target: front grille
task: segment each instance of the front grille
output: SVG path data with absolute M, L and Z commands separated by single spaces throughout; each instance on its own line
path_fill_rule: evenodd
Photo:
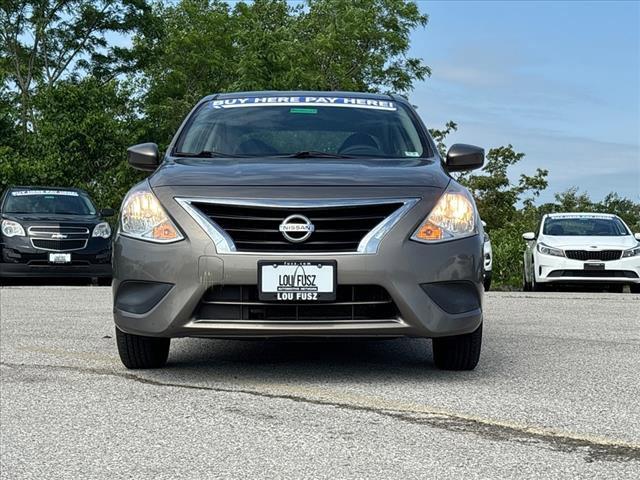
M 53 251 L 66 251 L 79 250 L 85 248 L 87 241 L 86 239 L 71 239 L 59 240 L 36 238 L 32 238 L 31 241 L 34 247 L 36 248 Z
M 567 258 L 577 260 L 587 261 L 588 260 L 593 260 L 608 261 L 617 260 L 621 258 L 622 252 L 621 250 L 605 250 L 597 251 L 575 250 L 566 250 L 565 253 Z
M 233 242 L 238 252 L 355 252 L 363 238 L 374 228 L 402 206 L 402 202 L 339 206 L 307 207 L 267 207 L 252 205 L 233 205 L 197 202 L 191 204 L 226 232 Z M 293 243 L 285 239 L 279 227 L 283 220 L 292 215 L 304 215 L 311 221 L 315 229 L 308 239 L 299 243 Z
M 227 321 L 306 322 L 362 322 L 395 319 L 399 314 L 395 304 L 385 289 L 375 285 L 338 285 L 335 301 L 322 303 L 280 303 L 260 302 L 258 294 L 258 288 L 254 285 L 226 285 L 213 287 L 206 292 L 196 312 L 196 320 Z
M 638 275 L 634 271 L 616 270 L 555 270 L 549 273 L 548 277 L 572 277 L 595 278 L 638 278 Z
M 33 247 L 37 249 L 56 252 L 62 252 L 80 250 L 84 249 L 87 245 L 90 231 L 89 228 L 81 226 L 59 226 L 35 225 L 28 228 L 28 233 Z

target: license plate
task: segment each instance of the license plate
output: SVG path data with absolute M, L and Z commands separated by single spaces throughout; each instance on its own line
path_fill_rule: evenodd
M 50 253 L 49 256 L 49 262 L 52 263 L 70 263 L 71 261 L 71 254 L 69 253 Z
M 584 266 L 584 270 L 603 270 L 606 268 L 605 267 L 604 263 L 598 263 L 592 262 L 590 263 L 585 263 Z
M 334 301 L 336 297 L 337 261 L 258 261 L 259 299 L 265 301 L 289 301 L 294 302 L 303 301 Z

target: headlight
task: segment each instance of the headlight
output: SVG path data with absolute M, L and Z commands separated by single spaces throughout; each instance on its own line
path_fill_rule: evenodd
M 640 245 L 639 245 L 634 248 L 627 250 L 623 251 L 622 258 L 632 257 L 636 256 L 640 256 Z
M 17 222 L 10 220 L 2 220 L 1 225 L 1 230 L 3 235 L 7 237 L 21 236 L 25 236 L 25 231 L 21 224 Z
M 95 226 L 92 235 L 92 237 L 98 237 L 102 238 L 107 239 L 111 236 L 111 229 L 108 223 L 106 222 L 101 222 Z
M 120 233 L 126 236 L 159 243 L 168 243 L 181 240 L 183 237 L 168 216 L 146 182 L 128 193 L 123 203 L 120 220 Z
M 563 250 L 551 247 L 546 245 L 540 242 L 537 246 L 537 250 L 542 254 L 554 256 L 559 256 L 564 257 L 565 255 Z
M 474 202 L 469 193 L 464 188 L 452 182 L 424 221 L 413 234 L 411 239 L 421 242 L 437 242 L 462 238 L 478 234 L 477 223 L 477 216 Z

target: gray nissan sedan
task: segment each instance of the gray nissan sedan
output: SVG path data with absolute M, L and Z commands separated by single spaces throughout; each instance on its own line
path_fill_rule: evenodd
M 414 337 L 432 338 L 434 363 L 441 369 L 473 370 L 480 356 L 482 331 L 483 261 L 483 231 L 473 198 L 449 173 L 482 167 L 484 150 L 456 143 L 442 159 L 424 125 L 410 104 L 401 96 L 343 92 L 276 92 L 216 94 L 200 100 L 180 127 L 161 161 L 156 144 L 133 145 L 127 152 L 132 167 L 154 172 L 125 196 L 114 244 L 113 291 L 117 344 L 122 361 L 127 368 L 158 368 L 165 364 L 173 337 L 248 338 L 383 338 Z

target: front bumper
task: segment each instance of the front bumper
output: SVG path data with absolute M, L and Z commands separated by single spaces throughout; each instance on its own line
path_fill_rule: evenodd
M 66 278 L 70 277 L 81 278 L 89 278 L 96 277 L 100 278 L 112 276 L 111 256 L 112 252 L 109 240 L 99 239 L 92 239 L 84 249 L 67 252 L 71 254 L 71 263 L 49 263 L 49 254 L 57 252 L 34 249 L 25 237 L 17 238 L 5 239 L 0 248 L 0 277 L 21 277 Z
M 0 263 L 0 277 L 13 278 L 26 278 L 30 277 L 37 278 L 107 278 L 112 276 L 112 268 L 110 264 L 67 265 L 63 264 L 38 265 L 6 263 Z
M 117 327 L 128 333 L 152 336 L 259 337 L 361 336 L 366 337 L 435 337 L 471 333 L 482 323 L 483 240 L 479 235 L 455 241 L 429 245 L 408 241 L 408 236 L 424 218 L 424 211 L 416 207 L 408 212 L 385 237 L 376 254 L 313 254 L 313 260 L 337 260 L 337 285 L 378 285 L 386 290 L 397 308 L 398 316 L 361 322 L 303 321 L 292 322 L 262 321 L 214 322 L 198 320 L 196 313 L 203 297 L 213 285 L 258 285 L 258 260 L 308 260 L 304 253 L 294 257 L 275 254 L 217 254 L 213 242 L 189 215 L 170 198 L 160 196 L 163 204 L 186 235 L 184 240 L 171 244 L 156 244 L 117 235 L 114 244 L 114 317 Z M 461 291 L 472 292 L 474 306 L 466 308 L 459 300 Z M 124 285 L 136 282 L 140 287 L 138 295 Z
M 582 261 L 536 253 L 535 263 L 536 269 L 536 283 L 620 283 L 625 284 L 640 283 L 640 257 L 631 257 L 608 261 Z M 604 269 L 584 269 L 587 264 L 598 264 L 603 265 Z

